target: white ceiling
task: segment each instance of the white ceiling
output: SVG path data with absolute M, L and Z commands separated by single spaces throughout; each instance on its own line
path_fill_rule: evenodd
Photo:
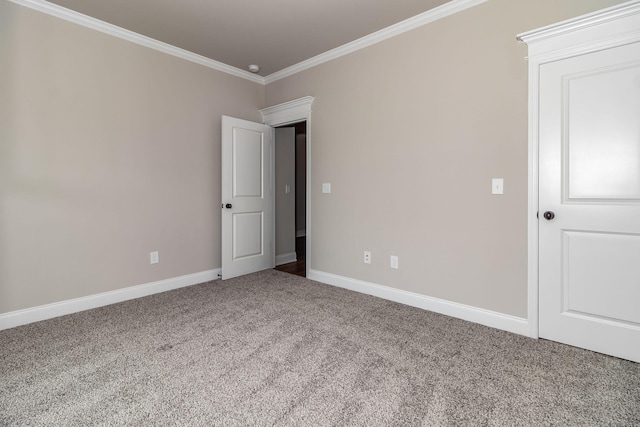
M 204 0 L 50 0 L 50 2 L 89 16 L 246 71 L 250 64 L 258 64 L 261 68 L 259 75 L 266 76 L 444 4 L 450 0 Z

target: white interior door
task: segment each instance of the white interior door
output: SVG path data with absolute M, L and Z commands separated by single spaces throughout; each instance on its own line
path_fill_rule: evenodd
M 222 116 L 222 190 L 222 280 L 274 267 L 273 229 L 274 225 L 271 189 L 271 170 L 272 166 L 271 127 L 230 117 Z
M 543 64 L 540 68 L 539 186 L 539 336 L 545 338 L 640 362 L 640 42 Z

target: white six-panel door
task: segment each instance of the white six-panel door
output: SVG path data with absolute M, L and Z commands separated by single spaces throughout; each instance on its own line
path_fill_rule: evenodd
M 222 211 L 222 280 L 274 267 L 273 246 L 273 213 L 271 193 L 271 128 L 265 125 L 229 117 L 222 116 L 222 175 L 221 179 Z
M 541 337 L 640 362 L 640 42 L 542 64 L 540 68 L 539 135 L 539 332 Z

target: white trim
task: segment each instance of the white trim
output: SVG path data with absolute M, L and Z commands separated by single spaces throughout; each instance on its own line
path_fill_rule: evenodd
M 297 261 L 297 253 L 295 252 L 289 252 L 291 253 L 279 254 L 281 255 L 276 255 L 275 260 L 275 265 L 277 266 Z
M 27 324 L 87 310 L 151 295 L 218 279 L 220 268 L 207 271 L 185 275 L 149 283 L 116 290 L 49 304 L 11 312 L 0 314 L 0 330 L 7 329 Z
M 538 133 L 539 113 L 539 71 L 542 64 L 604 49 L 640 41 L 640 0 L 635 0 L 535 30 L 520 34 L 517 38 L 528 45 L 529 74 L 528 91 L 528 254 L 528 317 L 530 329 L 529 336 L 539 338 L 539 221 L 537 216 L 539 207 L 538 186 L 539 174 L 539 137 Z M 603 25 L 614 21 L 616 25 Z
M 271 74 L 265 77 L 265 83 L 268 84 L 316 66 L 349 54 L 409 31 L 454 14 L 485 2 L 488 0 L 452 0 L 447 3 L 385 28 L 356 40 L 348 43 L 291 66 Z
M 528 147 L 528 228 L 528 265 L 528 316 L 530 327 L 529 335 L 533 338 L 539 338 L 538 317 L 539 312 L 538 285 L 538 278 L 539 262 L 538 255 L 539 247 L 538 194 L 539 170 L 538 147 L 538 127 L 531 124 L 538 123 L 538 97 L 531 94 L 538 94 L 538 65 L 529 61 L 529 85 L 528 107 L 529 117 L 528 136 L 529 140 Z
M 261 109 L 260 112 L 263 118 L 263 123 L 270 126 L 279 126 L 301 121 L 301 117 L 306 117 L 311 111 L 311 106 L 315 98 L 311 96 L 308 96 L 274 106 Z
M 306 122 L 306 224 L 306 240 L 305 244 L 306 274 L 308 277 L 310 271 L 311 261 L 310 251 L 311 243 L 311 174 L 311 143 L 312 139 L 311 126 L 311 106 L 315 98 L 311 96 L 301 98 L 259 110 L 263 117 L 264 124 L 274 127 L 304 121 Z M 276 180 L 272 174 L 272 183 Z M 272 192 L 272 198 L 276 197 Z M 273 199 L 273 203 L 275 206 L 275 199 Z
M 143 46 L 213 69 L 260 84 L 265 85 L 265 78 L 249 72 L 174 46 L 140 34 L 100 20 L 63 7 L 43 0 L 8 0 L 14 3 L 100 32 Z
M 518 334 L 529 336 L 530 327 L 527 319 L 504 314 L 467 305 L 431 297 L 425 295 L 349 278 L 311 269 L 306 277 L 312 280 L 362 293 L 388 300 L 461 319 Z
M 640 2 L 637 0 L 632 0 L 627 2 L 570 19 L 533 30 L 525 32 L 517 36 L 519 39 L 528 44 L 534 44 L 545 47 L 547 51 L 552 49 L 538 43 L 548 40 L 553 40 L 553 44 L 558 46 L 556 37 L 566 37 L 578 32 L 582 33 L 587 29 L 618 20 L 622 18 L 640 13 Z M 572 43 L 565 44 L 561 42 L 560 47 L 571 46 Z M 632 31 L 634 27 L 630 27 Z
M 528 58 L 539 64 L 571 57 L 640 41 L 640 28 L 638 24 L 640 16 L 640 0 L 633 0 L 628 2 L 538 29 L 519 34 L 516 39 L 528 45 Z M 606 25 L 615 21 L 615 25 L 607 27 Z

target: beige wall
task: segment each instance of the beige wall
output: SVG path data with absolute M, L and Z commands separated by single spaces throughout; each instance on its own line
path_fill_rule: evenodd
M 220 267 L 220 116 L 224 114 L 259 122 L 258 108 L 310 95 L 315 96 L 312 121 L 312 268 L 517 316 L 526 317 L 527 89 L 526 47 L 516 43 L 515 34 L 615 4 L 618 0 L 491 0 L 481 5 L 264 87 L 9 3 L 0 1 L 0 313 L 51 303 Z M 505 196 L 490 195 L 491 177 L 505 178 Z M 400 270 L 390 270 L 387 263 L 391 254 L 400 256 Z M 149 251 L 159 250 L 161 263 L 149 266 Z M 372 265 L 362 264 L 362 250 L 373 251 Z M 332 194 L 321 194 L 321 182 L 332 182 Z
M 220 115 L 225 114 L 259 122 L 258 109 L 264 106 L 264 87 L 4 1 L 0 3 L 0 313 L 84 296 L 220 267 Z M 149 251 L 159 250 L 160 264 L 149 265 Z
M 527 317 L 527 78 L 526 47 L 517 43 L 516 34 L 616 4 L 622 1 L 591 0 L 493 0 L 341 58 L 268 85 L 266 92 L 267 106 L 309 95 L 315 97 L 311 127 L 312 179 L 311 268 L 520 317 Z M 491 181 L 493 177 L 505 179 L 505 195 L 491 196 Z M 389 269 L 389 255 L 399 255 L 400 270 Z M 373 255 L 372 265 L 362 264 L 362 252 L 369 249 Z M 321 194 L 322 182 L 332 182 L 332 194 Z
M 296 185 L 295 216 L 296 235 L 304 235 L 306 232 L 306 163 L 307 159 L 306 152 L 306 133 L 304 134 L 296 134 L 295 151 L 295 175 Z
M 275 129 L 275 205 L 275 244 L 276 256 L 288 254 L 295 252 L 296 248 L 295 241 L 295 194 L 296 189 L 295 182 L 295 128 L 290 127 Z M 285 192 L 285 185 L 289 185 L 290 190 L 289 194 Z

